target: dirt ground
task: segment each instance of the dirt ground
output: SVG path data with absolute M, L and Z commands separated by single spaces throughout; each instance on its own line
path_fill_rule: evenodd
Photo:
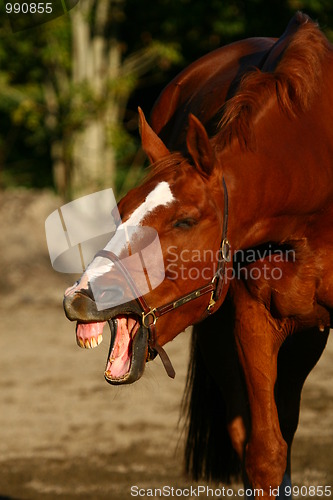
M 131 498 L 131 486 L 150 488 L 166 486 L 180 488 L 189 485 L 182 476 L 182 442 L 179 421 L 180 407 L 186 374 L 190 332 L 185 332 L 166 347 L 177 373 L 174 382 L 167 377 L 159 359 L 149 364 L 142 379 L 133 385 L 119 388 L 110 386 L 104 381 L 103 372 L 108 350 L 109 334 L 105 332 L 103 344 L 93 350 L 84 350 L 77 347 L 75 340 L 75 325 L 66 320 L 62 308 L 63 290 L 73 282 L 73 277 L 53 272 L 49 261 L 44 232 L 44 219 L 59 205 L 59 201 L 48 192 L 11 191 L 0 194 L 1 235 L 0 240 L 0 309 L 1 313 L 0 382 L 1 411 L 0 416 L 0 498 L 22 499 L 103 499 L 122 500 Z M 300 486 L 333 486 L 333 342 L 332 337 L 323 357 L 307 381 L 303 395 L 301 419 L 293 451 L 293 482 Z M 303 491 L 301 498 L 314 498 Z

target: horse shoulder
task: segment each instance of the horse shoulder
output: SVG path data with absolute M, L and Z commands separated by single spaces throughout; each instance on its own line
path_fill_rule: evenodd
M 295 247 L 280 253 L 275 253 L 250 264 L 239 271 L 242 284 L 246 289 L 251 299 L 264 306 L 261 313 L 270 318 L 270 324 L 278 336 L 286 336 L 294 331 L 312 327 L 323 329 L 330 325 L 329 304 L 323 304 L 318 295 L 320 284 L 326 289 L 321 282 L 327 279 L 323 272 L 323 261 L 321 253 L 315 251 L 313 245 L 305 238 L 295 243 Z M 237 284 L 235 296 L 237 301 Z

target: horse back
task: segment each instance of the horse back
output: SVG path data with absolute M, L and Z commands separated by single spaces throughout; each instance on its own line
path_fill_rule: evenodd
M 226 100 L 233 94 L 243 74 L 254 67 L 261 67 L 275 42 L 274 38 L 261 38 L 257 37 L 239 41 L 218 49 L 204 56 L 190 65 L 172 80 L 162 92 L 154 106 L 151 117 L 152 128 L 162 139 L 170 149 L 180 149 L 185 141 L 185 134 L 189 113 L 194 114 L 205 126 L 209 133 L 214 134 L 219 117 L 217 116 Z

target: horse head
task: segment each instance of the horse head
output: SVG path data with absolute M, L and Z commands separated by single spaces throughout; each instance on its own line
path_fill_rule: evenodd
M 174 374 L 165 352 L 161 347 L 189 326 L 199 321 L 221 305 L 227 291 L 227 286 L 222 286 L 224 269 L 228 262 L 228 246 L 226 238 L 227 194 L 221 170 L 217 165 L 214 151 L 205 129 L 198 119 L 190 114 L 186 140 L 186 151 L 171 153 L 145 120 L 143 112 L 139 110 L 142 145 L 152 165 L 146 180 L 139 186 L 130 191 L 118 204 L 120 219 L 117 229 L 109 245 L 97 254 L 80 279 L 74 286 L 66 290 L 64 300 L 65 313 L 70 320 L 77 321 L 76 335 L 79 346 L 90 348 L 100 343 L 104 325 L 108 321 L 111 331 L 111 342 L 105 374 L 107 381 L 114 384 L 130 383 L 138 379 L 143 373 L 146 361 L 160 354 L 170 376 Z M 112 242 L 116 241 L 119 252 L 115 254 Z M 128 244 L 131 248 L 128 254 Z

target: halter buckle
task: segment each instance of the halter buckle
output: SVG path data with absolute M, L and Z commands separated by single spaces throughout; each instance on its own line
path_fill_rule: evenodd
M 213 297 L 215 291 L 212 291 L 209 303 L 207 309 L 208 313 L 211 313 L 211 311 L 214 307 L 216 303 L 216 302 Z
M 214 299 L 214 295 L 216 290 L 216 288 L 214 288 L 211 293 L 210 299 L 209 302 L 207 309 L 208 312 L 210 313 L 214 306 L 215 306 L 216 302 Z M 215 274 L 211 282 L 212 286 L 214 284 L 218 276 L 219 275 Z
M 154 308 L 152 309 L 151 309 L 147 312 L 148 313 L 142 312 L 142 324 L 145 328 L 149 328 L 151 325 L 155 325 L 157 321 L 158 317 L 156 315 L 156 309 Z M 146 318 L 150 317 L 148 316 L 152 316 L 153 320 L 152 322 L 148 323 L 146 323 Z

